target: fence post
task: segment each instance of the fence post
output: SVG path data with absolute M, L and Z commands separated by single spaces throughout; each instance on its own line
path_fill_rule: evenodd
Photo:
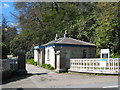
M 94 72 L 94 67 L 95 67 L 94 63 L 94 59 L 93 62 L 93 70 Z
M 19 50 L 18 53 L 18 71 L 17 69 L 16 74 L 21 74 L 19 75 L 23 74 L 27 74 L 25 61 L 25 51 L 23 50 Z
M 114 66 L 115 68 L 114 62 L 115 64 L 115 60 L 113 58 L 113 71 L 115 71 L 115 69 Z

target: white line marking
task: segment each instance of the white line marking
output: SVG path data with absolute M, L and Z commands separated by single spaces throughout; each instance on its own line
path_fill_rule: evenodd
M 112 86 L 105 86 L 102 88 L 116 88 L 120 87 L 120 85 L 116 85 Z

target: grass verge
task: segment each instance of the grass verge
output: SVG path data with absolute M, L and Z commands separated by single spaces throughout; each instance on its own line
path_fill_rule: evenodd
M 50 70 L 54 70 L 54 66 L 53 68 L 50 64 L 43 64 L 41 65 L 40 66 L 40 67 L 45 68 Z
M 34 59 L 26 59 L 26 61 L 29 65 L 30 64 L 37 66 L 37 62 L 34 61 Z

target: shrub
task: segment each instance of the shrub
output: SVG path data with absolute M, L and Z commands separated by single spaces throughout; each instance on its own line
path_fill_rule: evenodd
M 113 58 L 120 58 L 120 55 L 117 53 L 112 53 L 110 57 Z
M 54 66 L 53 68 L 50 64 L 42 64 L 41 67 L 51 70 L 54 70 Z
M 29 65 L 30 64 L 37 66 L 37 62 L 34 61 L 34 59 L 26 59 L 26 61 Z

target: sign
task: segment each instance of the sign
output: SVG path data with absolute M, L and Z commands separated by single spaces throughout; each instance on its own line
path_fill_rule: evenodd
M 109 60 L 109 49 L 101 49 L 101 56 L 100 63 L 100 67 L 106 67 L 106 61 Z
M 109 49 L 101 49 L 101 59 L 109 59 Z

